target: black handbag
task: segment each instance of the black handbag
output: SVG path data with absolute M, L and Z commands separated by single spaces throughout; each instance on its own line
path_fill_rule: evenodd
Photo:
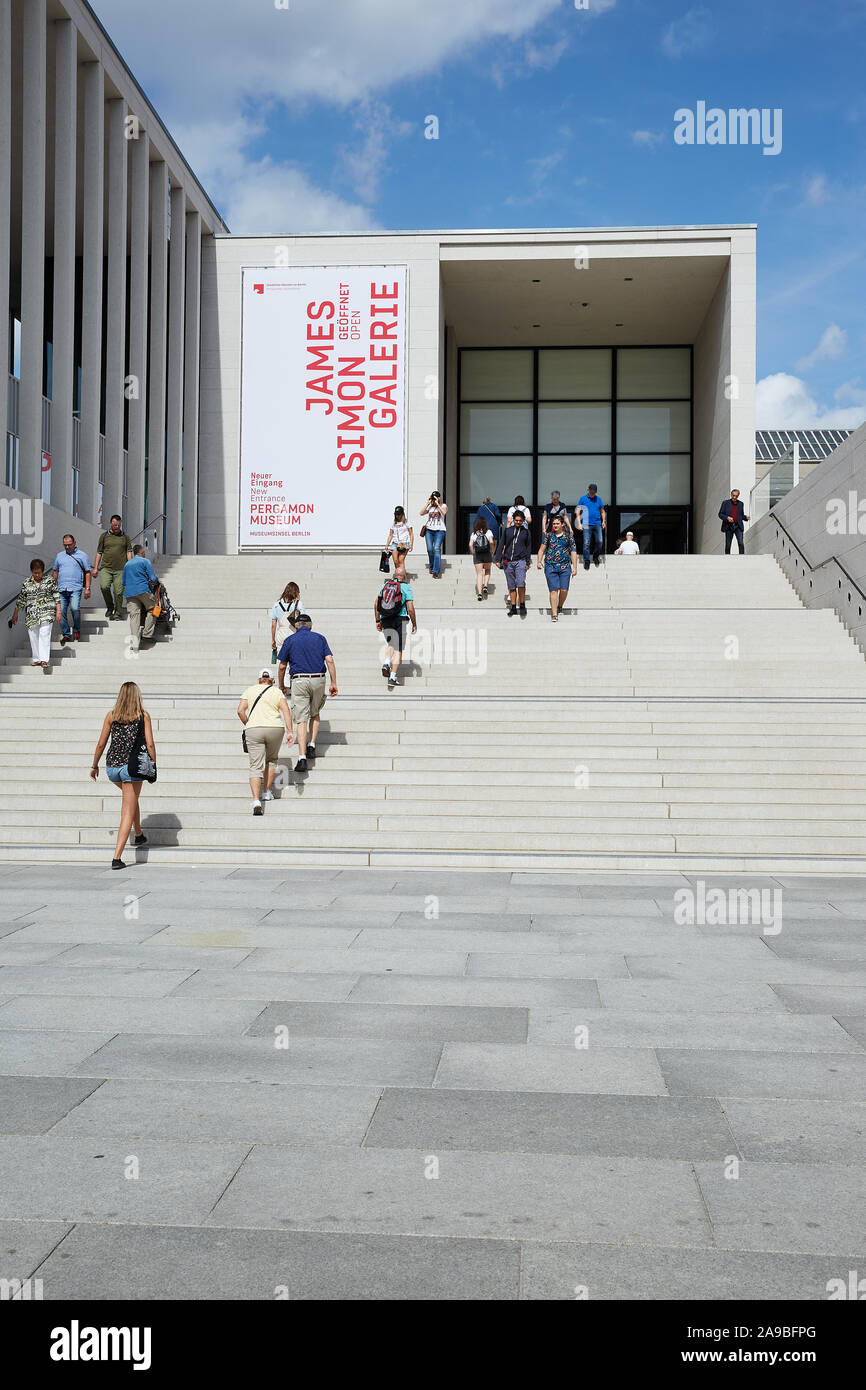
M 251 706 L 247 718 L 247 723 L 257 704 L 267 690 L 271 688 L 270 686 L 265 686 Z M 246 733 L 245 727 L 242 733 L 242 748 L 244 752 L 248 752 Z
M 147 749 L 145 734 L 144 718 L 141 716 L 127 764 L 131 778 L 135 780 L 142 780 L 152 784 L 157 781 L 157 768 Z
M 382 550 L 380 555 L 379 568 L 379 572 L 384 573 L 390 573 L 390 553 L 386 550 Z

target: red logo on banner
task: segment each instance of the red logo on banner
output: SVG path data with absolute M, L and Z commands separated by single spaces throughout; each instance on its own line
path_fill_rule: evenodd
M 253 290 L 255 294 L 264 295 L 264 284 L 260 283 L 253 285 Z

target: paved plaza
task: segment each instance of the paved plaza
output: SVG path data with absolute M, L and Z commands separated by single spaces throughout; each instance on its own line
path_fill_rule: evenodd
M 0 1278 L 41 1279 L 45 1300 L 78 1299 L 826 1299 L 828 1281 L 866 1272 L 866 947 L 863 879 L 796 876 L 742 880 L 672 874 L 398 871 L 212 866 L 160 868 L 156 853 L 120 874 L 96 866 L 2 865 L 0 877 Z M 747 899 L 728 894 L 729 887 L 765 890 Z

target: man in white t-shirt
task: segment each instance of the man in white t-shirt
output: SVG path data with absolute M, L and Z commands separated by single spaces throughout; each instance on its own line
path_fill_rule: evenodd
M 631 556 L 640 554 L 639 546 L 634 539 L 634 532 L 628 531 L 625 538 L 615 552 L 616 555 L 626 555 Z

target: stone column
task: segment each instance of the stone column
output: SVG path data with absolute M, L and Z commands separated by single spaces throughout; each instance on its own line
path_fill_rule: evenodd
M 185 324 L 183 435 L 183 552 L 192 554 L 197 553 L 199 396 L 201 285 L 201 215 L 197 212 L 189 212 L 186 219 L 186 301 Z
M 46 0 L 28 0 L 22 12 L 23 69 L 27 76 L 22 89 L 22 234 L 21 257 L 21 336 L 19 416 L 19 490 L 34 498 L 41 497 L 43 371 L 44 357 L 45 215 L 46 141 Z
M 103 520 L 106 526 L 112 514 L 117 512 L 123 515 L 123 455 L 125 412 L 127 269 L 127 160 L 128 146 L 126 120 L 127 107 L 124 99 L 114 99 L 107 104 L 108 140 L 108 251 L 106 345 L 105 476 L 103 498 Z
M 11 0 L 0 0 L 0 336 L 0 434 L 0 482 L 5 482 L 9 356 L 9 270 L 10 248 L 11 154 Z
M 73 504 L 73 473 L 72 469 L 75 366 L 75 309 L 77 145 L 77 29 L 70 19 L 55 21 L 55 125 L 53 343 L 51 447 L 51 501 L 54 506 L 71 514 Z
M 126 530 L 132 537 L 144 527 L 148 519 L 144 514 L 147 410 L 147 365 L 148 323 L 150 151 L 147 133 L 137 125 L 137 134 L 130 142 L 130 215 L 129 368 L 130 384 L 129 388 L 127 516 Z
M 104 219 L 104 70 L 100 62 L 89 62 L 83 65 L 84 95 L 83 268 L 82 273 L 82 377 L 81 432 L 78 515 L 88 522 L 98 523 L 99 441 L 101 418 Z
M 155 162 L 150 167 L 151 276 L 150 285 L 150 368 L 148 414 L 147 522 L 164 512 L 165 466 L 167 288 L 168 172 L 164 162 Z
M 183 422 L 185 279 L 186 237 L 186 197 L 183 187 L 175 186 L 171 192 L 171 218 L 168 339 L 168 376 L 166 450 L 166 550 L 168 554 L 179 554 L 181 547 L 181 515 Z

